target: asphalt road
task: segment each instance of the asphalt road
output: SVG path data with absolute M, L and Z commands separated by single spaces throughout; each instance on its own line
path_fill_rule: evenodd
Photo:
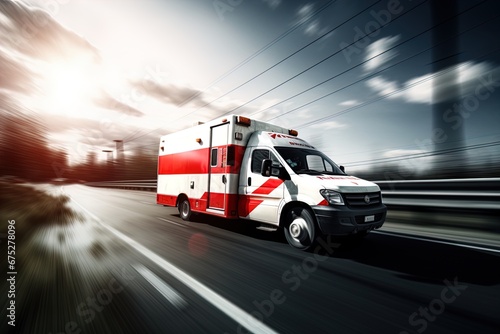
M 16 328 L 2 323 L 2 332 L 44 333 L 367 333 L 498 333 L 500 326 L 500 252 L 493 248 L 469 247 L 428 238 L 380 230 L 355 243 L 349 243 L 341 239 L 324 238 L 319 248 L 309 253 L 292 249 L 280 234 L 252 229 L 242 222 L 221 220 L 199 215 L 191 223 L 180 220 L 176 209 L 156 205 L 154 193 L 88 187 L 81 185 L 48 188 L 53 193 L 63 192 L 71 198 L 70 206 L 81 214 L 80 221 L 68 226 L 55 226 L 44 229 L 26 245 L 18 245 L 18 256 L 25 259 L 18 269 L 16 287 Z M 4 306 L 1 315 L 4 320 L 8 314 Z M 5 300 L 5 282 L 0 301 Z

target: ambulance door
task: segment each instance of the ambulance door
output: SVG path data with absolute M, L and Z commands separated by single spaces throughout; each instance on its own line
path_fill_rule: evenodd
M 227 201 L 227 190 L 228 176 L 226 172 L 227 162 L 227 155 L 228 135 L 229 123 L 225 123 L 210 128 L 210 150 L 208 178 L 208 185 L 207 208 L 211 209 L 224 211 Z
M 274 154 L 267 148 L 257 148 L 252 149 L 250 163 L 247 167 L 247 174 L 245 191 L 246 203 L 246 211 L 248 214 L 247 218 L 258 221 L 274 224 L 278 224 L 278 209 L 280 204 L 283 199 L 284 185 L 282 180 L 276 177 L 265 177 L 261 175 L 261 168 L 263 159 L 272 159 L 274 163 L 279 164 L 278 160 Z

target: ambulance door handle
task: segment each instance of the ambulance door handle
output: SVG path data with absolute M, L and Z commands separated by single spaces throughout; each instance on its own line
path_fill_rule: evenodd
M 247 181 L 249 187 L 250 186 L 251 186 L 252 181 L 251 177 L 248 177 L 248 183 Z
M 225 175 L 222 175 L 222 183 L 225 184 L 226 184 L 227 180 Z

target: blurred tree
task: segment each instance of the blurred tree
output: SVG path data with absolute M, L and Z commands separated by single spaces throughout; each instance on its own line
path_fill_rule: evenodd
M 0 115 L 0 175 L 10 175 L 32 181 L 44 181 L 59 177 L 68 169 L 66 153 L 62 151 L 57 151 L 49 148 L 45 134 L 45 130 L 35 118 L 25 114 L 17 114 L 8 113 Z
M 133 179 L 156 179 L 157 175 L 157 156 L 156 151 L 151 150 L 137 149 L 132 155 L 125 158 L 125 164 L 124 179 L 132 180 Z

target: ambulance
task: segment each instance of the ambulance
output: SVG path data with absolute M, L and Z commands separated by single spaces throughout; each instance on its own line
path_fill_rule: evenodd
M 188 221 L 194 213 L 202 213 L 229 219 L 246 219 L 264 229 L 283 230 L 287 241 L 291 246 L 303 250 L 312 249 L 321 235 L 349 236 L 364 236 L 371 230 L 380 228 L 385 221 L 387 208 L 383 203 L 380 189 L 376 184 L 346 174 L 343 167 L 339 166 L 323 153 L 297 136 L 298 131 L 237 115 L 231 115 L 160 137 L 159 147 L 157 191 L 157 204 L 177 207 L 181 218 Z

